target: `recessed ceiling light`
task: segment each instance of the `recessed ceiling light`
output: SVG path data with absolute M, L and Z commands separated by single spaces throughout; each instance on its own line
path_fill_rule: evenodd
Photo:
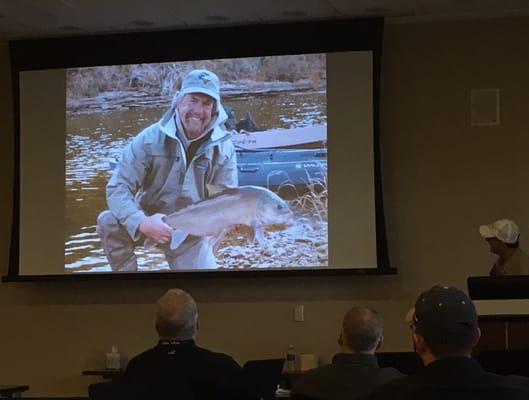
M 60 26 L 59 25 L 58 30 L 65 31 L 81 31 L 81 28 L 77 26 L 69 25 L 65 25 L 67 26 Z
M 144 20 L 134 20 L 130 22 L 132 23 L 131 24 L 138 26 L 145 27 L 152 26 L 156 24 L 152 21 Z
M 307 16 L 307 12 L 303 11 L 297 11 L 293 10 L 295 11 L 286 11 L 282 13 L 284 16 L 289 17 L 303 17 Z
M 231 20 L 231 18 L 227 16 L 221 15 L 210 15 L 212 16 L 207 16 L 207 19 L 210 21 L 219 22 Z

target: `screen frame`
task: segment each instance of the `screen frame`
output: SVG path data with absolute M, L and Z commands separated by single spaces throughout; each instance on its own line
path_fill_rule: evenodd
M 144 32 L 74 37 L 20 40 L 9 41 L 13 88 L 15 158 L 12 227 L 8 275 L 3 277 L 3 281 L 58 281 L 104 279 L 173 279 L 179 277 L 226 277 L 356 275 L 395 275 L 398 271 L 390 265 L 388 250 L 384 212 L 380 163 L 380 75 L 384 18 L 360 18 L 339 20 L 194 29 L 173 31 Z M 47 69 L 194 60 L 300 54 L 340 52 L 347 51 L 373 51 L 373 129 L 375 217 L 377 268 L 335 268 L 317 269 L 305 268 L 232 271 L 135 272 L 131 273 L 97 273 L 53 275 L 19 275 L 20 191 L 20 99 L 19 76 L 22 71 Z M 209 43 L 215 37 L 214 45 L 198 48 L 190 46 L 172 47 L 169 43 Z M 252 37 L 252 42 L 241 42 L 240 37 Z

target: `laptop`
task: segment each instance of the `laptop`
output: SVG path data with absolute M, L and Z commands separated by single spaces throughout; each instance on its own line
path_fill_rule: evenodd
M 281 378 L 283 366 L 285 359 L 266 359 L 264 360 L 251 360 L 246 362 L 243 367 L 243 375 L 245 384 L 252 388 L 252 392 L 255 392 L 262 400 L 273 400 L 275 397 L 276 390 Z

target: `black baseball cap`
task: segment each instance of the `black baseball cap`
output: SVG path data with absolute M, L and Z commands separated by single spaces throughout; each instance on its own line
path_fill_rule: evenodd
M 439 286 L 435 286 L 430 289 L 420 294 L 415 304 L 412 320 L 416 332 L 422 335 L 426 341 L 430 340 L 436 343 L 462 345 L 467 343 L 474 337 L 476 329 L 478 325 L 478 316 L 474 305 L 471 299 L 463 292 L 455 287 Z

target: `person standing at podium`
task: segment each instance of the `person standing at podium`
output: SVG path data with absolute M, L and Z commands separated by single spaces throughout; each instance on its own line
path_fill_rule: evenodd
M 480 234 L 488 243 L 492 253 L 499 256 L 489 273 L 490 276 L 515 275 L 529 275 L 529 256 L 522 251 L 519 246 L 520 232 L 518 226 L 514 221 L 507 219 L 500 219 L 488 225 L 480 225 L 479 230 Z

